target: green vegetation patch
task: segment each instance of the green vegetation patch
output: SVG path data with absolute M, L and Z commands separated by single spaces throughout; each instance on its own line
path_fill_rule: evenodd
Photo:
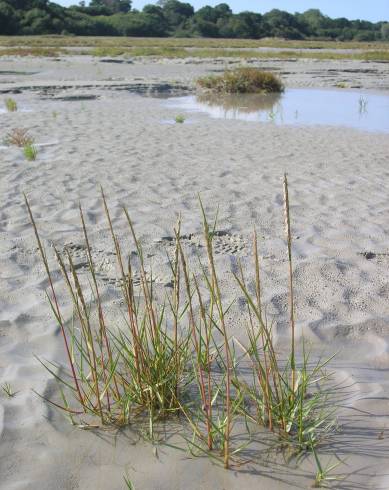
M 310 51 L 292 51 L 288 50 L 270 51 L 235 49 L 202 48 L 190 49 L 183 47 L 172 47 L 161 45 L 160 47 L 144 46 L 140 46 L 131 48 L 121 47 L 102 47 L 96 48 L 90 51 L 85 51 L 81 54 L 90 54 L 97 57 L 103 57 L 108 56 L 113 57 L 117 56 L 136 57 L 153 57 L 174 59 L 195 58 L 211 59 L 216 58 L 259 59 L 311 59 L 334 60 L 343 60 L 345 59 L 367 61 L 389 61 L 389 50 L 383 50 L 355 52 L 344 52 L 318 51 L 314 50 Z
M 37 148 L 32 144 L 34 143 L 29 143 L 24 146 L 23 151 L 25 157 L 27 161 L 35 161 L 37 157 L 38 153 L 38 152 Z
M 36 35 L 34 36 L 0 36 L 0 46 L 7 47 L 22 47 L 26 48 L 41 47 L 51 47 L 64 48 L 68 47 L 83 48 L 102 48 L 106 47 L 123 48 L 149 47 L 154 48 L 164 48 L 168 47 L 183 48 L 232 49 L 250 48 L 254 49 L 264 47 L 296 49 L 309 49 L 313 51 L 319 51 L 323 49 L 340 50 L 348 49 L 357 50 L 389 50 L 389 44 L 384 42 L 370 42 L 314 40 L 291 40 L 276 38 L 250 39 L 202 38 L 197 37 L 193 38 L 128 37 L 96 36 L 84 36 Z
M 5 106 L 7 111 L 10 112 L 16 112 L 17 110 L 17 103 L 14 99 L 10 98 L 6 98 L 5 101 Z
M 32 48 L 24 47 L 16 47 L 14 48 L 0 49 L 0 56 L 19 56 L 23 57 L 27 56 L 40 57 L 56 57 L 62 54 L 66 54 L 66 51 L 61 49 L 45 47 L 36 47 Z
M 203 89 L 218 93 L 227 93 L 231 94 L 242 93 L 279 93 L 285 90 L 281 81 L 275 74 L 269 72 L 265 72 L 255 68 L 246 67 L 242 67 L 234 70 L 225 71 L 224 74 L 216 76 L 215 75 L 199 78 L 197 81 L 198 86 Z

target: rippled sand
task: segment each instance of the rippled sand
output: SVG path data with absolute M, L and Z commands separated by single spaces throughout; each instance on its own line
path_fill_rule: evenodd
M 28 489 L 123 489 L 123 474 L 129 473 L 137 489 L 265 489 L 310 488 L 315 468 L 308 460 L 299 469 L 282 462 L 254 461 L 235 471 L 227 472 L 204 459 L 188 459 L 187 454 L 160 446 L 157 458 L 151 446 L 124 434 L 116 438 L 110 433 L 96 434 L 72 428 L 63 417 L 47 407 L 30 389 L 49 395 L 54 387 L 33 354 L 55 361 L 63 360 L 62 344 L 45 297 L 46 281 L 21 193 L 26 192 L 44 239 L 61 247 L 68 245 L 82 274 L 85 263 L 77 203 L 84 207 L 104 297 L 114 320 L 117 270 L 98 188 L 103 185 L 119 236 L 127 234 L 121 208 L 127 206 L 152 263 L 156 287 L 162 293 L 169 285 L 169 266 L 166 254 L 178 212 L 182 214 L 184 241 L 192 265 L 204 251 L 201 246 L 198 192 L 211 214 L 220 205 L 218 232 L 215 241 L 217 265 L 222 277 L 226 301 L 240 295 L 231 276 L 239 258 L 250 272 L 251 233 L 254 223 L 259 233 L 265 298 L 281 338 L 287 330 L 287 268 L 283 229 L 282 175 L 286 171 L 289 175 L 293 236 L 298 330 L 314 343 L 316 352 L 340 351 L 331 365 L 340 386 L 339 434 L 325 451 L 347 461 L 338 471 L 348 477 L 333 488 L 385 490 L 389 484 L 389 360 L 387 340 L 389 336 L 389 140 L 386 134 L 368 134 L 349 129 L 325 127 L 283 127 L 239 121 L 212 120 L 204 114 L 190 115 L 190 124 L 165 125 L 161 122 L 177 114 L 156 99 L 101 87 L 85 89 L 75 86 L 69 91 L 53 89 L 54 99 L 41 89 L 13 95 L 23 111 L 0 114 L 1 137 L 14 127 L 27 127 L 35 138 L 40 154 L 35 162 L 25 162 L 21 149 L 0 147 L 0 383 L 9 382 L 18 393 L 12 400 L 0 395 L 0 488 L 5 490 Z M 77 85 L 74 79 L 93 82 L 94 64 L 56 70 L 55 63 L 41 61 L 41 75 L 34 75 L 34 82 L 58 86 L 64 83 Z M 167 77 L 164 65 L 146 65 L 143 84 Z M 242 312 L 237 302 L 230 324 L 231 334 L 243 337 Z M 96 94 L 96 100 L 57 100 L 68 94 Z M 133 81 L 142 70 L 129 64 L 124 75 Z M 57 283 L 68 319 L 72 314 L 62 286 Z M 5 68 L 22 69 L 23 61 L 3 62 Z M 20 83 L 10 75 L 0 88 Z

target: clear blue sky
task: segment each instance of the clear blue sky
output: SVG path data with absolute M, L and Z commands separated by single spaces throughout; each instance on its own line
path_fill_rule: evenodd
M 301 12 L 313 8 L 318 8 L 325 14 L 331 17 L 345 17 L 351 19 L 359 19 L 375 21 L 385 20 L 389 22 L 389 0 L 285 0 L 184 0 L 191 4 L 197 9 L 205 5 L 209 5 L 213 6 L 223 2 L 229 4 L 234 12 L 239 12 L 244 10 L 248 10 L 263 13 L 275 8 L 292 12 Z M 141 10 L 145 4 L 152 3 L 156 3 L 156 0 L 133 0 L 133 7 Z M 79 0 L 57 0 L 58 3 L 65 5 L 77 4 Z

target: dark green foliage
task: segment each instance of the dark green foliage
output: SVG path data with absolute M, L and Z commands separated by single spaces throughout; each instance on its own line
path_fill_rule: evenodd
M 84 0 L 77 5 L 66 8 L 46 0 L 0 0 L 0 35 L 17 35 L 60 34 L 159 37 L 169 36 L 182 37 L 198 37 L 259 39 L 265 37 L 277 37 L 296 40 L 318 38 L 345 41 L 372 41 L 389 40 L 389 23 L 381 22 L 375 23 L 359 20 L 352 21 L 345 18 L 332 19 L 324 15 L 318 9 L 310 9 L 303 13 L 292 14 L 276 9 L 264 14 L 245 12 L 234 14 L 228 4 L 220 3 L 214 7 L 205 5 L 196 12 L 190 3 L 173 0 L 161 0 L 155 4 L 146 5 L 142 11 L 132 9 L 132 0 L 91 0 L 88 6 Z
M 383 41 L 384 40 L 389 40 L 389 21 L 388 23 L 384 23 L 381 28 L 381 33 Z

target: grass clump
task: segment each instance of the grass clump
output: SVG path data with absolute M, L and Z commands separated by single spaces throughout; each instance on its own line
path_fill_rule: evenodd
M 12 98 L 6 98 L 5 101 L 5 106 L 8 112 L 16 112 L 18 107 L 17 106 L 17 102 Z
M 4 143 L 8 146 L 16 146 L 22 148 L 26 146 L 30 146 L 34 144 L 34 139 L 29 133 L 28 129 L 22 128 L 14 128 L 5 136 Z
M 23 152 L 26 159 L 26 160 L 31 161 L 35 161 L 37 157 L 38 153 L 38 151 L 36 147 L 33 143 L 27 143 L 23 148 Z
M 87 415 L 100 419 L 99 425 L 121 426 L 134 423 L 135 418 L 143 428 L 143 420 L 147 422 L 146 436 L 153 439 L 155 422 L 177 413 L 180 409 L 184 391 L 190 377 L 188 366 L 190 350 L 189 333 L 179 327 L 179 319 L 182 314 L 181 310 L 178 271 L 178 247 L 175 255 L 176 259 L 172 265 L 174 287 L 171 295 L 162 306 L 157 303 L 152 285 L 152 278 L 147 274 L 141 245 L 137 238 L 128 213 L 124 210 L 140 268 L 140 290 L 143 296 L 142 302 L 135 290 L 132 260 L 125 260 L 113 228 L 109 211 L 103 194 L 104 207 L 114 246 L 120 278 L 122 298 L 126 313 L 126 328 L 113 332 L 109 330 L 97 280 L 86 226 L 81 207 L 80 216 L 86 247 L 86 255 L 90 276 L 92 303 L 88 302 L 87 293 L 68 250 L 62 255 L 54 246 L 54 252 L 60 267 L 75 312 L 73 324 L 70 329 L 64 320 L 60 310 L 47 258 L 28 204 L 28 208 L 49 282 L 51 295 L 50 302 L 53 313 L 60 327 L 68 361 L 68 369 L 64 376 L 54 374 L 55 365 L 44 363 L 45 367 L 54 375 L 61 387 L 62 404 L 50 402 L 68 413 L 73 423 L 83 427 L 84 423 L 79 417 Z M 97 319 L 92 317 L 91 304 L 98 310 Z M 69 393 L 73 401 L 67 401 Z
M 224 282 L 219 276 L 214 255 L 214 239 L 217 234 L 217 217 L 210 223 L 200 200 L 205 260 L 199 257 L 199 272 L 191 272 L 182 241 L 180 218 L 170 241 L 173 247 L 168 254 L 171 273 L 171 289 L 160 298 L 155 292 L 152 275 L 128 212 L 123 210 L 133 248 L 125 253 L 116 235 L 104 193 L 102 199 L 116 257 L 120 288 L 120 313 L 126 321 L 112 329 L 103 301 L 83 213 L 80 206 L 80 218 L 84 239 L 89 282 L 75 264 L 70 250 L 52 247 L 74 310 L 71 325 L 66 321 L 61 310 L 48 259 L 42 243 L 27 198 L 26 203 L 48 279 L 50 305 L 61 332 L 67 360 L 67 368 L 47 361 L 42 363 L 58 382 L 60 398 L 47 401 L 67 414 L 72 423 L 82 428 L 130 425 L 143 436 L 155 441 L 155 423 L 181 414 L 182 432 L 192 455 L 206 455 L 230 469 L 252 439 L 252 427 L 274 433 L 277 444 L 291 448 L 297 453 L 313 452 L 335 426 L 329 390 L 324 387 L 328 377 L 324 369 L 332 358 L 312 363 L 305 342 L 301 350 L 297 348 L 296 337 L 291 228 L 287 177 L 284 181 L 285 231 L 288 266 L 289 314 L 290 327 L 286 355 L 276 344 L 263 302 L 259 255 L 256 232 L 253 238 L 253 281 L 248 282 L 240 262 L 234 273 L 237 291 L 247 310 L 247 341 L 231 336 L 229 311 L 232 305 L 226 303 L 223 288 Z M 246 434 L 242 441 L 235 436 L 242 426 Z
M 333 425 L 333 410 L 328 407 L 329 391 L 317 388 L 318 383 L 323 385 L 328 377 L 325 372 L 325 367 L 333 357 L 312 365 L 304 341 L 300 363 L 298 362 L 295 335 L 295 311 L 293 276 L 291 226 L 287 178 L 285 174 L 284 183 L 285 232 L 287 247 L 289 300 L 290 346 L 289 353 L 286 358 L 278 353 L 273 337 L 272 325 L 268 320 L 263 307 L 259 257 L 256 232 L 254 232 L 253 246 L 255 295 L 250 294 L 242 267 L 235 277 L 246 300 L 250 322 L 247 330 L 248 346 L 241 346 L 251 365 L 253 372 L 253 385 L 240 382 L 242 391 L 246 393 L 255 409 L 247 412 L 248 418 L 262 426 L 278 432 L 281 439 L 288 442 L 299 450 L 310 449 L 318 443 L 322 436 L 330 431 Z
M 272 73 L 249 67 L 243 67 L 228 71 L 225 71 L 223 75 L 215 76 L 214 75 L 201 78 L 197 80 L 198 87 L 218 93 L 227 93 L 231 94 L 242 93 L 279 93 L 283 91 L 283 85 L 280 79 Z
M 175 122 L 178 124 L 182 124 L 184 123 L 186 119 L 185 116 L 181 115 L 177 115 L 175 118 Z

